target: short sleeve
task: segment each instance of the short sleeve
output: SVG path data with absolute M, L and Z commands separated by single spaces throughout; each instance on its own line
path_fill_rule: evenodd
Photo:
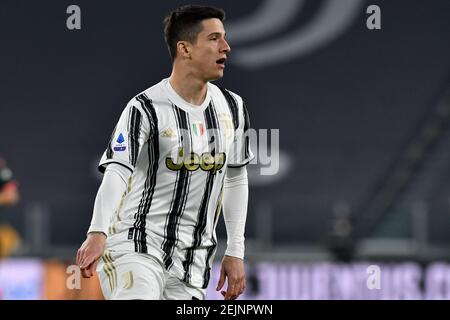
M 131 100 L 123 111 L 116 126 L 113 131 L 111 138 L 101 159 L 99 165 L 99 169 L 103 174 L 107 165 L 111 163 L 116 163 L 125 167 L 133 172 L 143 147 L 152 131 L 151 120 L 151 116 L 144 106 L 147 101 L 141 96 Z
M 235 135 L 234 139 L 228 158 L 228 167 L 241 167 L 247 165 L 252 159 L 253 161 L 254 156 L 251 150 L 249 133 L 250 127 L 250 119 L 248 111 L 245 103 L 240 97 L 236 96 L 235 98 L 237 102 L 238 108 L 238 119 L 239 117 L 238 125 L 235 131 Z

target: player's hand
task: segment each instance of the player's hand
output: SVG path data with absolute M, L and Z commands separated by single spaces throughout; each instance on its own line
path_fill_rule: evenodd
M 244 265 L 244 263 L 242 259 L 235 257 L 228 256 L 224 256 L 221 267 L 220 278 L 216 290 L 217 291 L 221 290 L 225 283 L 226 278 L 228 278 L 228 287 L 226 291 L 221 291 L 221 293 L 224 297 L 224 300 L 233 300 L 237 298 L 244 292 L 246 284 Z
M 85 278 L 89 278 L 93 276 L 100 258 L 103 254 L 105 247 L 106 235 L 102 233 L 98 232 L 89 233 L 86 239 L 77 252 L 76 263 L 80 268 L 82 272 L 82 276 Z

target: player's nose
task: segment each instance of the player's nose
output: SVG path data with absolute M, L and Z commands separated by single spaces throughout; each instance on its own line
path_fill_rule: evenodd
M 226 40 L 223 40 L 222 52 L 223 52 L 227 53 L 231 51 L 231 47 L 230 46 Z

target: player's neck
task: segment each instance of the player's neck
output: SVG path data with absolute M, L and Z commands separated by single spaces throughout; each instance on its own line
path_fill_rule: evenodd
M 181 97 L 186 101 L 194 105 L 200 106 L 204 101 L 206 97 L 207 93 L 207 84 L 206 82 L 191 75 L 187 74 L 182 74 L 173 71 L 169 79 L 170 84 L 177 94 Z

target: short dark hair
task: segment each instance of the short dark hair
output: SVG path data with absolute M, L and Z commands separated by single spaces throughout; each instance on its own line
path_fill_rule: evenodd
M 164 31 L 165 39 L 172 61 L 175 59 L 177 52 L 177 45 L 178 41 L 187 41 L 191 43 L 195 43 L 198 35 L 202 30 L 201 26 L 201 22 L 206 19 L 217 18 L 223 22 L 225 19 L 225 13 L 223 9 L 213 7 L 196 5 L 185 5 L 187 6 L 182 6 L 172 11 L 164 20 Z

